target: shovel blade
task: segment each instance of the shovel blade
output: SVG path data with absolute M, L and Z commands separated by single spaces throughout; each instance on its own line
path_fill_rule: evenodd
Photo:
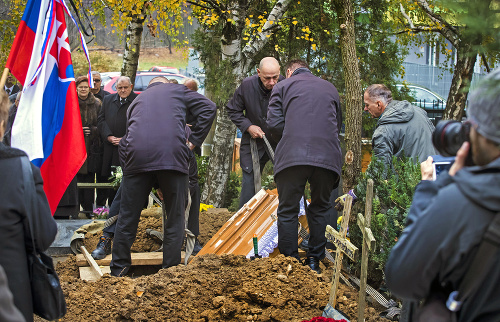
M 331 318 L 337 320 L 341 320 L 343 319 L 348 322 L 350 321 L 342 314 L 328 303 L 324 309 L 322 316 L 322 317 Z

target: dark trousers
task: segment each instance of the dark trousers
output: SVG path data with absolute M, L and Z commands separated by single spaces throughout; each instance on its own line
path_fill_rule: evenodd
M 108 219 L 110 218 L 118 215 L 120 210 L 121 202 L 121 195 L 122 187 L 120 184 L 120 186 L 116 192 L 115 198 L 114 199 L 110 206 L 109 211 L 107 218 Z M 103 234 L 106 238 L 107 237 L 113 238 L 115 233 L 116 227 L 116 222 L 111 225 L 103 229 Z
M 80 204 L 84 211 L 91 212 L 93 211 L 94 195 L 94 189 L 80 188 L 78 191 L 78 199 Z M 77 181 L 83 183 L 95 183 L 95 173 L 90 172 L 86 174 L 77 174 Z
M 242 184 L 240 196 L 240 201 L 239 208 L 242 208 L 244 204 L 248 202 L 255 194 L 254 175 L 253 169 L 249 173 L 242 169 Z M 270 160 L 266 152 L 263 156 L 259 161 L 260 165 L 260 174 L 262 175 L 263 170 L 267 162 Z
M 300 200 L 303 196 L 306 182 L 310 182 L 311 196 L 311 202 L 306 209 L 306 212 L 310 234 L 308 256 L 312 256 L 320 259 L 324 258 L 326 241 L 325 232 L 326 226 L 329 220 L 329 211 L 332 206 L 329 201 L 332 190 L 338 185 L 339 176 L 334 172 L 320 167 L 303 165 L 290 167 L 281 171 L 275 176 L 279 197 L 279 204 L 277 213 L 278 217 L 278 247 L 280 252 L 286 256 L 290 256 L 298 258 L 298 215 L 300 208 Z
M 96 206 L 99 207 L 104 207 L 106 204 L 109 194 L 109 190 L 111 189 L 96 189 Z M 108 178 L 104 176 L 101 175 L 101 171 L 96 172 L 96 182 L 99 183 L 106 183 L 108 182 Z M 108 205 L 109 207 L 111 204 L 111 200 Z
M 200 189 L 198 183 L 194 185 L 190 186 L 189 190 L 191 198 L 191 204 L 189 212 L 189 216 L 188 220 L 187 227 L 195 236 L 199 236 L 199 221 L 200 199 L 200 194 L 201 196 Z
M 141 210 L 156 180 L 158 180 L 159 186 L 163 194 L 167 216 L 164 226 L 163 255 L 162 267 L 166 268 L 180 264 L 181 260 L 181 249 L 185 232 L 185 210 L 188 186 L 188 175 L 177 171 L 164 170 L 125 175 L 121 184 L 121 202 L 112 249 L 111 274 L 115 276 L 122 276 L 127 273 L 131 265 L 131 255 L 130 250 L 136 236 Z

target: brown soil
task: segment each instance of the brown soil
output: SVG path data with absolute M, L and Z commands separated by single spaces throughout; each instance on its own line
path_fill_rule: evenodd
M 319 275 L 295 260 L 281 255 L 272 259 L 267 258 L 250 261 L 243 256 L 227 255 L 206 255 L 192 259 L 188 266 L 180 265 L 166 269 L 162 269 L 158 273 L 133 279 L 128 277 L 118 278 L 106 275 L 97 282 L 86 282 L 79 279 L 74 256 L 56 266 L 67 301 L 68 313 L 61 321 L 298 321 L 307 320 L 320 315 L 328 301 L 331 278 L 331 269 Z M 211 211 L 200 213 L 200 239 L 206 242 L 230 217 L 232 213 Z M 356 321 L 358 293 L 341 284 L 338 293 L 338 309 L 344 312 L 351 321 Z M 161 219 L 154 217 L 142 217 L 137 240 L 153 238 L 141 236 L 141 229 L 161 227 Z M 382 307 L 368 307 L 365 311 L 366 321 L 388 321 L 377 316 Z M 138 245 L 147 245 L 145 241 Z M 43 321 L 37 317 L 36 321 Z

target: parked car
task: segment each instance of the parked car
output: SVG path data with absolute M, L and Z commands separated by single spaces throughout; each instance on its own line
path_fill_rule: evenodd
M 411 84 L 407 84 L 406 87 L 410 90 L 409 94 L 414 98 L 413 104 L 420 107 L 424 108 L 432 122 L 436 124 L 442 117 L 442 115 L 446 106 L 446 99 L 434 92 L 429 89 L 419 85 Z M 405 85 L 401 84 L 397 84 L 396 86 L 400 91 Z
M 100 73 L 101 77 L 101 86 L 105 86 L 112 78 L 116 76 L 120 76 L 122 74 L 119 72 L 102 72 L 104 73 Z
M 165 77 L 168 79 L 173 79 L 177 80 L 181 85 L 188 78 L 179 74 L 168 74 L 161 72 L 138 72 L 136 75 L 134 87 L 134 92 L 138 94 L 145 90 L 150 82 L 154 77 L 161 76 Z M 105 90 L 111 93 L 116 93 L 117 91 L 116 87 L 116 83 L 119 77 L 119 75 L 111 78 L 104 86 L 104 90 Z
M 160 72 L 176 74 L 180 74 L 179 69 L 174 67 L 168 66 L 154 66 L 149 69 L 150 72 Z

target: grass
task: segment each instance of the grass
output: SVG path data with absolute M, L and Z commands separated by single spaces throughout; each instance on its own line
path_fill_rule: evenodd
M 172 48 L 172 54 L 170 54 L 168 48 L 150 48 L 141 50 L 139 59 L 138 70 L 148 70 L 153 66 L 172 66 L 178 68 L 186 68 L 188 63 L 188 48 L 182 48 L 180 49 Z M 119 55 L 119 53 L 105 50 L 96 50 L 89 47 L 89 52 L 92 68 L 94 70 L 101 72 L 113 72 L 120 71 L 123 60 L 123 55 Z M 76 76 L 85 75 L 88 69 L 88 64 L 85 55 L 80 51 L 74 51 L 72 55 L 74 70 Z

